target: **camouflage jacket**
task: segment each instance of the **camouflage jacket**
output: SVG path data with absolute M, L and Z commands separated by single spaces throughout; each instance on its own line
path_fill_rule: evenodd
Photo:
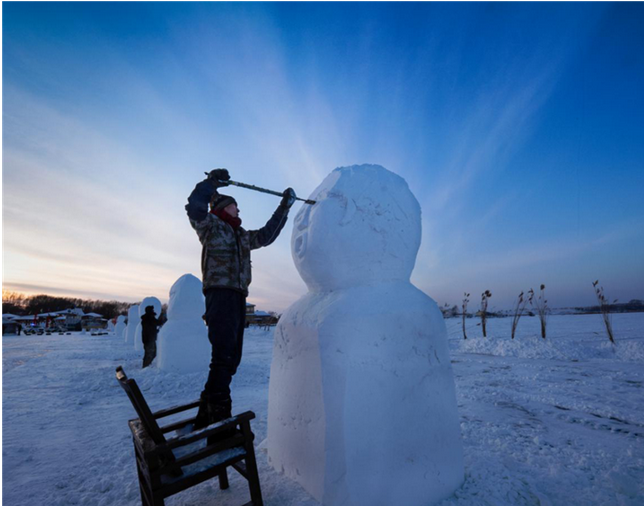
M 288 209 L 279 206 L 265 226 L 257 230 L 246 230 L 240 227 L 236 230 L 226 222 L 208 211 L 208 205 L 212 196 L 216 191 L 211 182 L 206 180 L 198 184 L 188 199 L 186 209 L 191 224 L 197 233 L 202 246 L 201 262 L 204 292 L 211 288 L 229 288 L 242 292 L 246 297 L 251 280 L 251 268 L 250 251 L 271 244 L 278 236 L 287 221 Z

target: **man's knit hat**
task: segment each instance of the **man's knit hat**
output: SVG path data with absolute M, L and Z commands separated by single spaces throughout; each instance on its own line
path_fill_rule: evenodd
M 222 210 L 232 203 L 237 204 L 236 200 L 230 196 L 218 194 L 217 193 L 213 195 L 211 200 L 210 205 L 211 210 L 215 211 Z

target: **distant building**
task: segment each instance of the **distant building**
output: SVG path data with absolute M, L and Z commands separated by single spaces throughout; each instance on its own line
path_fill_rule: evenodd
M 259 310 L 255 310 L 256 305 L 248 304 L 247 302 L 246 311 L 246 325 L 257 325 L 261 326 L 268 325 L 274 325 L 278 322 L 278 318 L 266 312 Z
M 22 328 L 29 327 L 39 327 L 41 323 L 44 325 L 45 318 L 41 320 L 39 315 L 27 315 L 23 316 L 15 317 L 14 321 L 19 323 L 24 327 Z
M 14 334 L 18 334 L 18 332 L 21 328 L 21 324 L 17 320 L 18 316 L 7 313 L 2 315 L 2 335 L 9 334 L 9 335 Z
M 83 330 L 102 329 L 107 328 L 107 319 L 103 318 L 102 315 L 95 313 L 86 313 L 81 318 L 81 325 Z
M 55 312 L 50 314 L 55 316 L 56 321 L 62 323 L 66 328 L 70 329 L 77 328 L 80 326 L 82 318 L 84 314 L 83 310 L 79 308 L 74 308 Z M 60 320 L 61 316 L 65 319 Z
M 107 327 L 107 319 L 103 318 L 103 315 L 96 313 L 84 313 L 82 309 L 78 308 L 74 308 L 55 312 L 32 315 L 19 316 L 10 314 L 3 315 L 3 329 L 4 329 L 6 324 L 8 329 L 14 330 L 19 324 L 22 328 L 49 329 L 85 330 L 98 329 L 103 329 Z

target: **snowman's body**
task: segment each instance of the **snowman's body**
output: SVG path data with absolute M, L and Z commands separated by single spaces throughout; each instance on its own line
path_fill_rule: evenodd
M 269 395 L 268 452 L 271 465 L 296 480 L 323 505 L 426 505 L 450 495 L 463 481 L 463 458 L 453 379 L 443 318 L 435 302 L 409 282 L 420 240 L 420 207 L 403 180 L 380 166 L 362 166 L 336 169 L 310 197 L 319 202 L 297 214 L 292 241 L 294 260 L 310 291 L 283 314 L 276 329 Z

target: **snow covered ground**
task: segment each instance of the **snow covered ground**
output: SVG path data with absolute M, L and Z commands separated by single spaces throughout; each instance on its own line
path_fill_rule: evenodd
M 469 340 L 463 341 L 459 319 L 447 320 L 465 452 L 466 478 L 462 488 L 440 506 L 509 505 L 644 505 L 644 313 L 615 315 L 613 321 L 618 346 L 610 346 L 599 315 L 550 316 L 547 341 L 540 339 L 537 318 L 521 318 L 517 339 L 510 341 L 510 318 L 488 320 L 488 338 L 482 338 L 477 318 L 467 320 Z M 153 367 L 141 371 L 141 354 L 115 337 L 73 334 L 62 336 L 3 336 L 3 504 L 9 506 L 30 505 L 139 505 L 139 494 L 132 446 L 127 421 L 135 412 L 114 378 L 114 368 L 121 364 L 130 377 L 136 379 L 153 410 L 197 399 L 207 371 L 184 375 L 163 372 Z M 250 329 L 246 334 L 244 359 L 232 386 L 236 412 L 252 409 L 258 415 L 252 425 L 257 437 L 259 469 L 265 503 L 269 506 L 313 506 L 317 504 L 304 490 L 269 467 L 262 443 L 266 436 L 268 386 L 272 349 L 272 332 Z M 249 500 L 246 483 L 231 470 L 231 489 L 221 492 L 214 480 L 166 500 L 166 505 L 238 505 Z

